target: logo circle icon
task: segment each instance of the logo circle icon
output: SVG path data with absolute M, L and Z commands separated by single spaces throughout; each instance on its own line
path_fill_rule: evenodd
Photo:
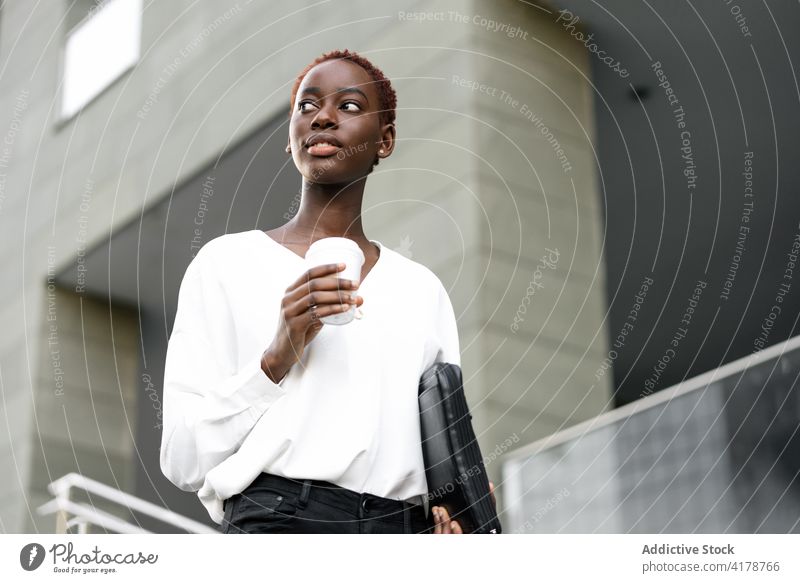
M 44 547 L 37 543 L 31 543 L 24 546 L 20 552 L 20 563 L 23 569 L 27 571 L 32 571 L 40 567 L 44 560 L 46 553 Z

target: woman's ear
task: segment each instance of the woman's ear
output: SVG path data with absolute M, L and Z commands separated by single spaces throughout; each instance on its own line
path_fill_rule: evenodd
M 289 144 L 288 143 L 285 149 L 285 150 L 287 153 L 291 153 L 291 145 Z
M 383 128 L 381 135 L 381 140 L 378 152 L 379 157 L 385 158 L 391 154 L 394 148 L 396 132 L 394 124 L 386 124 Z

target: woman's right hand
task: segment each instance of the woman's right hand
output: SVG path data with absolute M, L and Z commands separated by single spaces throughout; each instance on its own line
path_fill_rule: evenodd
M 310 268 L 286 289 L 286 293 L 281 303 L 281 311 L 276 335 L 268 349 L 264 351 L 262 358 L 262 370 L 275 382 L 281 380 L 292 366 L 300 360 L 305 348 L 319 332 L 323 325 L 321 318 L 334 314 L 341 313 L 353 305 L 362 306 L 363 298 L 350 299 L 351 293 L 354 297 L 359 283 L 337 277 L 338 272 L 345 268 L 336 264 L 326 264 Z

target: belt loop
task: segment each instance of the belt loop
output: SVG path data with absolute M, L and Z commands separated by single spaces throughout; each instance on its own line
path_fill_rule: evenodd
M 303 483 L 299 499 L 298 504 L 301 509 L 306 507 L 310 493 L 312 482 L 313 481 L 309 479 L 303 481 Z
M 411 523 L 411 504 L 404 501 L 403 504 L 404 526 L 404 534 L 412 534 Z
M 367 494 L 363 492 L 359 494 L 358 507 L 358 516 L 359 520 L 363 520 L 365 517 L 365 511 L 367 499 Z

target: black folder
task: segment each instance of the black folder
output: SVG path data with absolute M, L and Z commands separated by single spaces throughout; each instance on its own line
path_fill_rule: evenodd
M 464 533 L 485 534 L 501 534 L 501 525 L 490 495 L 489 483 L 479 446 L 472 425 L 469 410 L 463 389 L 461 369 L 456 364 L 437 362 L 428 368 L 420 377 L 419 396 L 421 439 L 430 506 L 438 505 L 446 508 L 451 519 L 458 521 Z

